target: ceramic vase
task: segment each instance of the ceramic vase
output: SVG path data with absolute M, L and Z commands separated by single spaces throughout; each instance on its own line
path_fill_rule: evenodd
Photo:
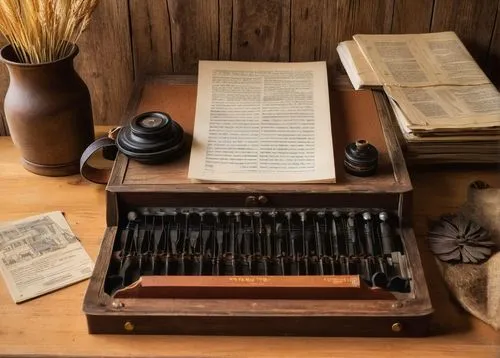
M 7 45 L 0 50 L 0 60 L 7 66 L 10 81 L 4 103 L 4 110 L 7 123 L 13 142 L 20 152 L 22 164 L 27 170 L 36 174 L 48 176 L 61 176 L 79 173 L 79 160 L 84 150 L 94 139 L 94 131 L 91 100 L 88 88 L 74 68 L 74 58 L 78 55 L 79 49 L 75 44 L 71 53 L 64 58 L 51 62 L 39 64 L 29 64 L 18 61 L 16 54 L 11 45 Z

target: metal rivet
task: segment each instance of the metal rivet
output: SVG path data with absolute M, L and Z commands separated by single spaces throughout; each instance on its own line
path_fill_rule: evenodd
M 127 331 L 133 331 L 135 327 L 134 324 L 128 321 L 124 323 L 124 329 Z
M 394 323 L 391 328 L 393 332 L 400 332 L 402 331 L 402 327 L 401 323 L 397 322 L 398 323 Z
M 121 308 L 123 307 L 123 303 L 118 300 L 114 300 L 112 303 L 112 307 L 116 309 Z
M 261 195 L 258 197 L 258 201 L 260 205 L 266 205 L 268 202 L 269 201 L 267 197 L 263 195 Z
M 403 306 L 401 302 L 396 302 L 394 303 L 393 303 L 391 307 L 394 308 L 401 308 Z
M 257 197 L 253 196 L 248 196 L 245 200 L 245 205 L 248 206 L 256 206 L 258 202 Z

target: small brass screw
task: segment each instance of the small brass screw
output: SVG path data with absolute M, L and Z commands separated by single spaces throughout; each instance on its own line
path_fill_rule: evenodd
M 400 308 L 404 305 L 401 304 L 403 303 L 397 302 L 392 304 L 392 308 Z
M 397 322 L 398 323 L 394 323 L 391 328 L 393 332 L 401 332 L 403 327 L 402 327 L 401 323 Z
M 125 330 L 131 332 L 129 331 L 133 331 L 135 327 L 134 324 L 128 321 L 126 323 L 125 321 L 124 328 Z
M 123 307 L 123 303 L 118 300 L 114 300 L 112 303 L 112 307 L 116 309 L 121 308 Z

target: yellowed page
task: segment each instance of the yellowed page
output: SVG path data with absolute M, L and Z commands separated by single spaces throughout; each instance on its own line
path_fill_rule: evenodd
M 25 301 L 67 286 L 90 277 L 93 269 L 93 262 L 71 230 L 61 212 L 51 212 L 24 219 L 0 224 L 0 272 L 13 299 L 16 303 Z
M 403 132 L 410 133 L 448 131 L 458 131 L 462 132 L 473 131 L 497 131 L 500 127 L 500 92 L 491 84 L 471 86 L 445 86 L 414 88 L 408 88 L 393 86 L 385 86 L 384 89 L 387 95 L 396 103 L 401 112 L 397 117 Z
M 382 84 L 364 56 L 356 42 L 352 40 L 342 42 L 337 46 L 337 50 L 340 59 L 353 86 L 357 90 L 362 88 L 379 86 Z
M 199 61 L 197 105 L 188 177 L 194 180 L 225 182 L 298 182 L 335 181 L 335 174 L 326 64 L 325 62 L 298 63 L 272 63 L 217 61 Z
M 440 32 L 438 33 L 379 35 L 368 35 L 360 34 L 353 37 L 362 52 L 380 80 L 383 85 L 412 87 L 444 85 L 471 85 L 491 83 L 454 32 Z

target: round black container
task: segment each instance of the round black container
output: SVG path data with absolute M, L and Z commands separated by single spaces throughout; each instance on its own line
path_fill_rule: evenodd
M 372 175 L 376 172 L 378 164 L 378 152 L 376 148 L 365 140 L 359 140 L 355 142 L 348 144 L 345 149 L 344 167 L 347 173 L 357 176 L 363 177 Z
M 182 128 L 179 124 L 172 120 L 168 114 L 161 112 L 145 112 L 133 118 L 130 125 L 121 129 L 116 140 L 116 144 L 119 150 L 127 156 L 140 162 L 150 164 L 160 163 L 172 160 L 182 155 L 185 149 L 184 142 L 184 132 Z

